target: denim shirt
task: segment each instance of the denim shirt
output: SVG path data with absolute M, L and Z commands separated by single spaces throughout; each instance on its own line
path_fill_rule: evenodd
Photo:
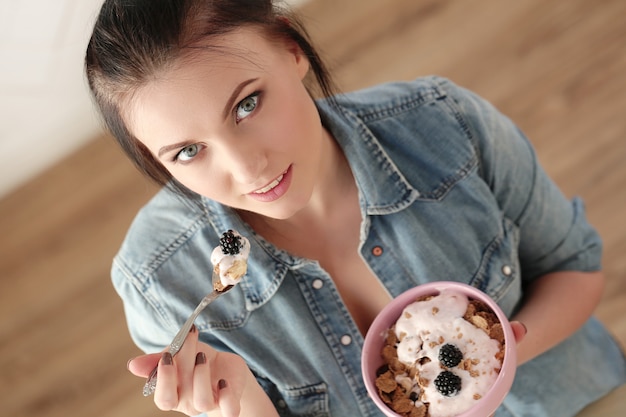
M 601 268 L 601 240 L 586 220 L 581 200 L 568 201 L 542 170 L 528 140 L 512 122 L 479 97 L 441 78 L 429 77 L 410 82 L 392 83 L 336 97 L 336 103 L 321 100 L 316 103 L 324 124 L 344 151 L 358 185 L 361 214 L 360 254 L 392 298 L 414 286 L 434 280 L 451 280 L 469 283 L 490 295 L 510 317 L 519 307 L 527 285 L 545 273 L 568 270 L 593 271 Z M 203 296 L 211 290 L 210 253 L 224 230 L 235 229 L 251 239 L 251 248 L 248 273 L 241 283 L 207 308 L 196 321 L 201 340 L 220 350 L 234 352 L 244 358 L 282 416 L 383 416 L 368 396 L 361 377 L 360 360 L 363 338 L 329 274 L 315 261 L 296 257 L 273 246 L 244 223 L 234 210 L 207 199 L 183 197 L 165 188 L 139 212 L 113 264 L 112 279 L 125 307 L 129 329 L 134 342 L 146 352 L 162 351 Z M 626 380 L 623 354 L 599 322 L 592 319 L 573 336 L 555 348 L 518 368 L 513 388 L 496 416 L 570 416 Z

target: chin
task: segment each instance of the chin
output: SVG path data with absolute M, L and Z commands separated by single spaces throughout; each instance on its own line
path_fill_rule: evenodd
M 256 204 L 244 210 L 275 220 L 288 220 L 298 215 L 301 211 L 305 209 L 310 201 L 310 195 L 288 193 L 272 203 L 266 203 Z

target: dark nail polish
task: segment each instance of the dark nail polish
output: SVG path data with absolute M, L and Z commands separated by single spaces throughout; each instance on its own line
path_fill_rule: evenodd
M 192 325 L 191 330 L 190 328 L 190 333 L 194 333 L 198 330 L 197 329 L 195 325 L 196 324 Z
M 206 356 L 203 352 L 199 352 L 196 356 L 195 366 L 200 365 L 207 363 L 206 362 Z
M 164 352 L 162 358 L 162 364 L 165 365 L 172 365 L 173 361 L 173 358 L 171 353 L 167 352 Z
M 218 389 L 220 390 L 225 389 L 228 385 L 226 380 L 222 379 L 221 378 L 218 382 Z

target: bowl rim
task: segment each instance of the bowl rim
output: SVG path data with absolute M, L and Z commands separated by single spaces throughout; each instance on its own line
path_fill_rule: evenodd
M 396 413 L 383 402 L 379 395 L 375 385 L 375 371 L 384 363 L 380 354 L 384 340 L 384 334 L 400 316 L 405 307 L 415 301 L 419 297 L 432 294 L 436 295 L 445 290 L 456 290 L 463 293 L 471 299 L 476 299 L 485 303 L 491 308 L 501 322 L 505 336 L 505 354 L 500 372 L 493 385 L 485 395 L 471 408 L 455 417 L 476 417 L 478 411 L 483 415 L 491 415 L 497 409 L 512 386 L 517 366 L 516 344 L 508 342 L 515 339 L 509 320 L 502 310 L 492 298 L 480 289 L 464 283 L 452 281 L 435 281 L 413 287 L 397 296 L 381 310 L 372 323 L 365 336 L 361 359 L 362 376 L 368 393 L 377 406 L 389 417 L 403 417 Z M 373 364 L 367 359 L 373 357 L 380 357 L 380 361 Z

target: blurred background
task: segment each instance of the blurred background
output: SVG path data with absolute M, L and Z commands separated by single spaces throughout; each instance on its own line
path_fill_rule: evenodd
M 126 360 L 140 353 L 127 335 L 122 306 L 110 284 L 109 265 L 136 211 L 154 194 L 156 188 L 141 177 L 102 130 L 89 98 L 82 73 L 83 52 L 101 0 L 0 0 L 0 386 L 1 414 L 13 417 L 102 416 L 111 417 L 177 415 L 158 411 L 140 392 L 143 383 L 126 372 Z M 622 0 L 570 0 L 566 2 L 477 0 L 294 0 L 342 90 L 347 91 L 390 80 L 404 80 L 437 73 L 479 93 L 516 121 L 535 145 L 540 161 L 568 196 L 580 195 L 586 200 L 589 218 L 604 237 L 607 290 L 597 313 L 624 346 L 626 342 L 626 161 L 626 2 Z M 582 413 L 586 416 L 617 416 L 626 413 L 624 389 Z
M 93 22 L 102 0 L 0 0 L 0 168 L 0 196 L 4 196 L 92 139 L 99 131 L 99 125 L 90 102 L 82 73 L 82 59 Z

